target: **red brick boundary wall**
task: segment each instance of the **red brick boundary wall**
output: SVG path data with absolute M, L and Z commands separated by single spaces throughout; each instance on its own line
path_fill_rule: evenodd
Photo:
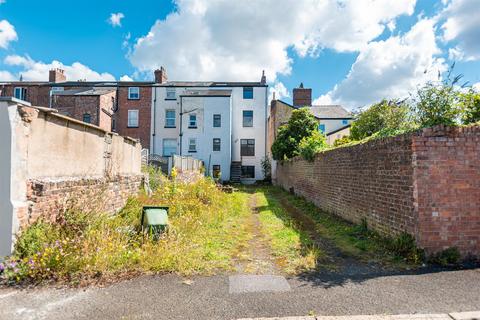
M 353 146 L 340 148 L 318 154 L 313 162 L 308 162 L 300 158 L 296 158 L 278 165 L 276 184 L 306 198 L 324 210 L 330 212 L 357 223 L 366 218 L 369 226 L 385 235 L 392 235 L 406 231 L 415 237 L 419 246 L 425 248 L 428 253 L 433 253 L 449 247 L 456 247 L 465 255 L 480 255 L 480 126 L 460 128 L 438 126 L 413 133 L 390 138 L 380 139 Z
M 20 227 L 24 227 L 34 222 L 40 217 L 51 220 L 55 219 L 57 214 L 72 208 L 80 209 L 86 212 L 92 211 L 114 213 L 124 207 L 128 198 L 138 193 L 144 180 L 142 175 L 133 175 L 131 176 L 119 176 L 110 179 L 100 178 L 85 178 L 60 180 L 31 180 L 27 182 L 27 195 L 28 207 L 26 211 L 18 214 Z

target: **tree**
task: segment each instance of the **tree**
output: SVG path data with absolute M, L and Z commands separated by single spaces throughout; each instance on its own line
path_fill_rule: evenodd
M 318 131 L 318 125 L 316 120 L 308 108 L 299 108 L 301 109 L 294 110 L 287 124 L 280 127 L 277 134 L 277 138 L 272 145 L 272 151 L 273 159 L 280 160 L 288 159 L 298 155 L 300 150 L 300 143 L 304 137 L 310 137 L 313 133 Z
M 316 153 L 320 152 L 323 149 L 327 146 L 325 135 L 316 130 L 309 136 L 304 138 L 300 141 L 299 148 L 299 154 L 305 159 L 309 161 L 313 161 Z
M 356 140 L 361 140 L 374 134 L 381 133 L 384 135 L 390 135 L 393 133 L 406 130 L 415 127 L 415 125 L 411 118 L 408 104 L 404 101 L 394 100 L 382 100 L 382 101 L 369 107 L 369 108 L 361 112 L 356 116 L 356 120 L 352 124 L 350 134 L 351 139 Z
M 461 94 L 460 100 L 460 104 L 462 112 L 462 124 L 469 124 L 476 123 L 480 121 L 480 93 L 471 88 L 468 92 Z

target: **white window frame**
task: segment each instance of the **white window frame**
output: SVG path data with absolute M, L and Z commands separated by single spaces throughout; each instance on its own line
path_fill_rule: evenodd
M 197 152 L 197 139 L 195 138 L 189 138 L 188 143 L 188 152 Z
M 138 87 L 128 87 L 128 99 L 131 100 L 139 100 L 140 98 L 140 88 Z M 136 90 L 138 92 L 134 93 L 136 92 L 132 92 Z
M 221 114 L 214 114 L 213 117 L 213 128 L 220 128 L 221 126 L 222 118 Z M 218 116 L 219 118 L 219 126 L 215 126 L 215 116 Z
M 197 128 L 197 115 L 195 113 L 191 113 L 190 115 L 189 113 L 189 118 L 188 122 L 189 120 L 188 127 L 191 128 Z M 192 120 L 192 116 L 194 116 L 195 117 L 193 123 Z
M 165 128 L 175 128 L 176 126 L 176 113 L 175 109 L 166 109 L 165 112 Z M 169 118 L 168 116 L 167 118 L 167 113 L 170 113 L 168 112 L 173 112 L 174 116 Z M 172 120 L 173 118 L 173 125 L 169 125 L 169 120 Z
M 172 142 L 172 145 L 175 144 L 175 151 L 172 153 L 175 154 L 177 153 L 177 139 L 166 138 L 162 140 L 162 152 L 163 156 L 171 156 L 171 154 L 167 154 L 165 151 L 165 145 L 167 141 L 170 142 Z M 173 150 L 173 147 L 172 148 Z
M 26 91 L 25 88 L 21 87 L 15 87 L 14 90 L 14 97 L 20 100 L 25 100 L 26 96 L 25 98 Z M 21 91 L 20 92 L 20 93 L 17 97 L 17 90 Z
M 138 128 L 139 126 L 139 110 L 135 110 L 128 110 L 128 116 L 127 123 L 127 127 L 132 128 Z M 136 115 L 135 117 L 131 116 L 131 115 L 135 114 Z M 136 116 L 136 120 L 135 118 Z
M 176 89 L 173 87 L 166 87 L 166 99 L 169 100 L 176 100 Z
M 221 138 L 217 138 L 213 138 L 212 143 L 212 151 L 215 152 L 220 152 L 221 150 Z M 215 150 L 215 140 L 216 140 L 218 139 L 219 145 L 218 143 L 219 150 Z

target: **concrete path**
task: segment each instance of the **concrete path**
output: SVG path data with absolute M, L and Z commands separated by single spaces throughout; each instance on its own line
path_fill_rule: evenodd
M 105 288 L 65 289 L 46 288 L 29 290 L 0 289 L 0 319 L 47 319 L 51 320 L 90 319 L 230 319 L 316 315 L 318 319 L 332 319 L 318 316 L 349 316 L 341 319 L 356 319 L 351 315 L 440 314 L 448 314 L 454 312 L 474 311 L 480 309 L 480 269 L 472 270 L 435 272 L 413 275 L 370 276 L 351 278 L 324 274 L 287 279 L 290 290 L 230 293 L 230 285 L 229 276 L 198 277 L 190 279 L 192 282 L 173 275 L 157 276 L 146 276 L 116 284 Z M 452 319 L 472 319 L 458 317 Z
M 266 318 L 250 318 L 238 319 L 241 320 L 453 320 L 480 320 L 480 310 L 475 312 L 464 312 L 460 313 L 440 314 L 414 314 L 392 315 L 368 315 L 346 316 L 320 316 L 316 317 L 312 316 L 302 317 Z

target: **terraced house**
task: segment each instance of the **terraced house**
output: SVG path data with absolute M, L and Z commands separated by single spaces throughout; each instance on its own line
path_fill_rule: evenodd
M 248 183 L 263 179 L 261 160 L 267 155 L 267 120 L 269 116 L 267 105 L 268 94 L 265 75 L 259 82 L 226 82 L 168 81 L 165 67 L 154 71 L 155 81 L 87 81 L 67 81 L 63 70 L 55 69 L 50 71 L 48 82 L 11 82 L 0 85 L 0 96 L 12 96 L 29 102 L 36 106 L 55 108 L 61 113 L 82 121 L 96 125 L 107 131 L 111 131 L 140 140 L 143 147 L 150 150 L 150 154 L 165 157 L 175 154 L 192 157 L 203 160 L 209 175 L 217 176 L 223 180 Z
M 208 82 L 156 81 L 153 92 L 151 153 L 167 156 L 177 154 L 194 157 L 204 161 L 208 173 L 224 180 L 247 183 L 263 179 L 261 160 L 267 155 L 267 120 L 269 115 L 267 105 L 268 94 L 265 76 L 258 82 Z M 159 70 L 156 79 L 161 78 Z

